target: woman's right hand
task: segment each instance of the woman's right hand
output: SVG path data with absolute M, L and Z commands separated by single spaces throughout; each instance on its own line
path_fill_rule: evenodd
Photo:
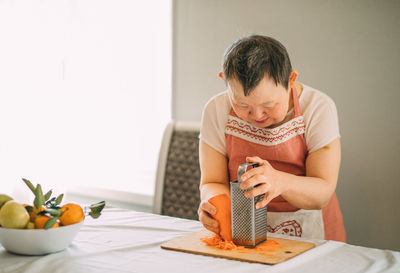
M 209 200 L 202 200 L 199 206 L 198 210 L 198 214 L 200 222 L 202 223 L 205 228 L 215 233 L 219 234 L 219 225 L 217 221 L 211 216 L 216 214 L 216 209 L 212 204 L 207 201 Z
M 199 148 L 199 159 L 201 172 L 200 191 L 200 196 L 201 202 L 198 209 L 198 216 L 200 221 L 206 229 L 219 234 L 220 229 L 218 221 L 212 217 L 217 213 L 217 208 L 208 201 L 213 197 L 220 194 L 225 194 L 230 197 L 228 170 L 228 163 L 225 155 L 217 151 L 200 139 Z

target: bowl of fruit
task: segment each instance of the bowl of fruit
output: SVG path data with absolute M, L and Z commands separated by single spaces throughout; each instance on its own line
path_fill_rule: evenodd
M 68 247 L 78 233 L 87 215 L 97 219 L 105 205 L 104 201 L 92 205 L 84 208 L 77 204 L 73 203 L 62 203 L 63 193 L 53 198 L 51 189 L 44 195 L 40 184 L 34 186 L 28 179 L 22 179 L 35 196 L 33 204 L 23 204 L 16 201 L 9 196 L 0 193 L 0 244 L 8 251 L 12 253 L 26 255 L 42 255 L 61 251 Z

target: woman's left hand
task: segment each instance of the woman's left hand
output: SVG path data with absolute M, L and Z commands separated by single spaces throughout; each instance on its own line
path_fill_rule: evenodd
M 245 172 L 242 176 L 242 180 L 241 189 L 244 190 L 249 189 L 257 185 L 258 186 L 250 190 L 246 191 L 245 195 L 248 199 L 259 195 L 264 194 L 264 198 L 256 204 L 256 209 L 261 208 L 265 206 L 274 198 L 278 196 L 282 193 L 284 189 L 283 185 L 279 181 L 278 177 L 280 172 L 276 170 L 271 166 L 269 162 L 258 157 L 247 157 L 246 160 L 249 163 L 258 163 L 260 167 L 253 168 Z

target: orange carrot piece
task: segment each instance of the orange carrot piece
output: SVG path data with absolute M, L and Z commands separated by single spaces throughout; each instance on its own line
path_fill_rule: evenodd
M 267 256 L 274 257 L 277 255 L 263 252 L 258 252 L 259 254 Z
M 284 245 L 280 242 L 275 240 L 270 239 L 266 241 L 266 243 L 265 241 L 263 245 L 274 246 L 280 246 Z
M 209 238 L 207 237 L 199 239 L 206 244 L 208 246 L 218 246 L 218 245 L 221 240 L 219 236 L 218 235 L 214 235 L 216 236 Z
M 278 250 L 276 247 L 270 247 L 266 246 L 266 247 L 261 246 L 257 246 L 256 249 L 258 251 L 265 251 L 274 252 Z
M 244 248 L 236 246 L 232 241 L 223 241 L 219 235 L 216 234 L 212 237 L 200 238 L 200 240 L 206 244 L 208 246 L 212 246 L 220 249 L 227 250 L 243 250 Z
M 224 241 L 232 241 L 231 218 L 231 202 L 229 197 L 225 194 L 221 194 L 213 197 L 209 199 L 209 202 L 216 207 L 216 214 L 212 216 L 218 221 L 220 230 L 220 235 Z
M 268 240 L 259 245 L 255 248 L 257 252 L 267 251 L 270 252 L 274 252 L 278 251 L 278 248 L 282 247 L 283 244 L 280 242 L 273 240 Z

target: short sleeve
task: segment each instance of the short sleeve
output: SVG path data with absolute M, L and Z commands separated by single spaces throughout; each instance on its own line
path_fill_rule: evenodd
M 200 139 L 217 151 L 226 156 L 226 153 L 225 128 L 230 108 L 230 104 L 225 91 L 215 96 L 209 100 L 203 110 L 200 131 Z
M 313 91 L 309 96 L 306 110 L 303 114 L 305 122 L 305 138 L 308 152 L 310 153 L 318 150 L 327 145 L 334 140 L 340 137 L 338 117 L 336 106 L 333 100 L 325 94 L 319 91 Z

